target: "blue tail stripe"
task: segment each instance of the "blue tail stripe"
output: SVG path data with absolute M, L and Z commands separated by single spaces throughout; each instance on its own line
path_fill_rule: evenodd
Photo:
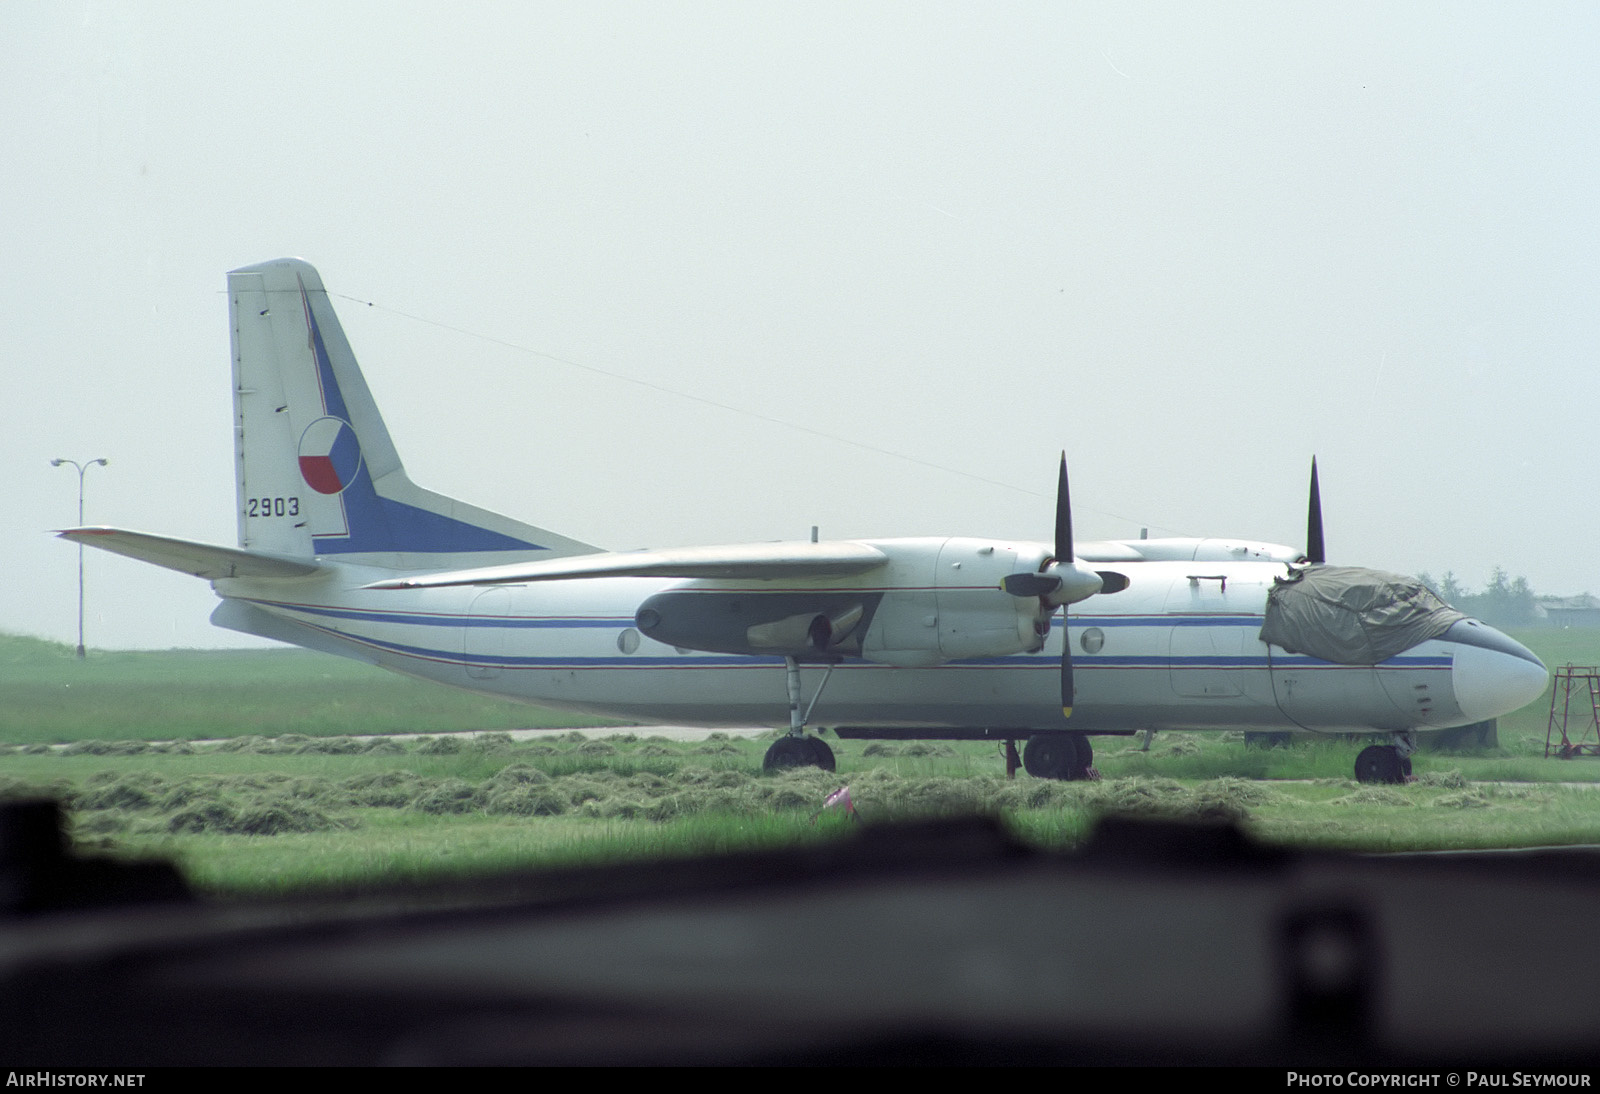
M 318 554 L 389 552 L 460 553 L 486 551 L 540 551 L 545 547 L 381 496 L 372 481 L 367 463 L 363 460 L 355 480 L 338 496 L 345 512 L 347 533 L 312 537 Z M 322 333 L 302 283 L 300 290 L 309 328 L 311 344 L 326 413 L 349 423 L 350 414 L 334 373 Z

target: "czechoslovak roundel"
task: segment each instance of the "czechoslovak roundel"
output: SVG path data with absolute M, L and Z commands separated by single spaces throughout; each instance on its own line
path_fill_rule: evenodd
M 298 462 L 303 479 L 313 490 L 326 495 L 339 494 L 349 487 L 361 470 L 362 456 L 357 436 L 348 422 L 335 417 L 325 416 L 311 423 L 303 433 L 298 446 Z

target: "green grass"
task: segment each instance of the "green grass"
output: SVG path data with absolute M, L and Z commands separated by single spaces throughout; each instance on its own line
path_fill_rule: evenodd
M 1600 843 L 1600 791 L 1546 787 L 1530 791 L 1520 787 L 1475 784 L 1464 790 L 1417 787 L 1349 789 L 1330 796 L 1285 792 L 1281 799 L 1262 806 L 1250 818 L 1246 826 L 1260 837 L 1285 845 L 1379 852 L 1480 849 Z
M 979 811 L 1003 816 L 1022 837 L 1043 847 L 1074 848 L 1102 814 L 1123 813 L 1180 819 L 1237 821 L 1267 842 L 1376 851 L 1469 848 L 1600 842 L 1600 790 L 1570 789 L 1548 783 L 1470 784 L 1460 757 L 1418 757 L 1419 782 L 1380 789 L 1309 772 L 1331 761 L 1347 767 L 1351 750 L 1330 742 L 1267 754 L 1300 782 L 1181 774 L 1178 764 L 1226 769 L 1231 758 L 1261 758 L 1224 735 L 1172 734 L 1170 766 L 1159 755 L 1111 754 L 1101 741 L 1106 779 L 1088 784 L 1005 777 L 1000 751 L 991 744 L 875 747 L 871 742 L 837 742 L 838 773 L 806 769 L 768 776 L 759 769 L 765 741 L 669 742 L 642 736 L 598 743 L 573 733 L 529 744 L 490 738 L 448 752 L 422 737 L 393 752 L 337 753 L 306 751 L 304 741 L 247 740 L 242 747 L 207 746 L 185 754 L 11 753 L 0 758 L 0 795 L 47 791 L 72 803 L 73 836 L 83 850 L 174 859 L 205 890 L 217 892 L 272 893 L 319 885 L 350 887 L 573 863 L 682 856 L 832 838 L 852 827 L 833 811 L 813 820 L 829 792 L 845 784 L 867 822 Z
M 1535 628 L 1510 632 L 1512 636 L 1532 650 L 1553 673 L 1564 665 L 1600 666 L 1600 628 Z M 1548 687 L 1544 694 L 1533 703 L 1499 720 L 1500 737 L 1503 744 L 1511 737 L 1536 737 L 1541 745 L 1545 739 L 1550 713 L 1551 692 Z M 1575 739 L 1579 734 L 1580 722 L 1589 712 L 1578 713 L 1574 706 L 1575 715 L 1569 727 L 1569 732 Z M 1589 734 L 1589 741 L 1595 740 L 1592 728 Z
M 72 802 L 73 836 L 83 851 L 173 858 L 208 892 L 271 893 L 318 885 L 366 887 L 408 880 L 585 862 L 681 856 L 833 838 L 853 827 L 833 812 L 811 820 L 829 791 L 846 784 L 867 821 L 974 811 L 998 813 L 1025 839 L 1052 849 L 1077 846 L 1105 813 L 1234 820 L 1271 843 L 1378 851 L 1496 847 L 1600 842 L 1600 791 L 1555 785 L 1600 782 L 1600 760 L 1543 758 L 1548 697 L 1500 721 L 1500 749 L 1476 755 L 1417 754 L 1415 785 L 1363 788 L 1348 779 L 1359 741 L 1300 739 L 1290 748 L 1250 749 L 1239 734 L 1158 733 L 1147 752 L 1132 737 L 1095 739 L 1099 784 L 1006 779 L 1000 746 L 981 742 L 835 742 L 839 772 L 760 773 L 766 741 L 737 738 L 672 743 L 639 731 L 601 740 L 561 731 L 532 740 L 415 736 L 364 744 L 349 735 L 391 731 L 491 730 L 540 724 L 540 710 L 394 677 L 358 664 L 300 651 L 182 651 L 96 654 L 80 665 L 65 646 L 0 636 L 0 796 L 43 791 Z M 1551 665 L 1600 663 L 1600 632 L 1532 631 L 1517 635 Z M 149 741 L 227 738 L 221 745 L 151 745 Z
M 553 711 L 401 677 L 358 662 L 303 650 L 194 650 L 90 652 L 85 662 L 76 661 L 71 646 L 0 634 L 0 743 L 64 742 L 88 738 L 111 740 L 172 740 L 297 733 L 312 737 L 613 724 L 597 719 Z
M 538 822 L 470 815 L 431 817 L 412 813 L 374 811 L 359 830 L 332 834 L 318 833 L 249 837 L 208 834 L 166 837 L 130 837 L 119 845 L 120 852 L 171 859 L 178 862 L 193 885 L 213 894 L 270 894 L 295 892 L 311 888 L 368 889 L 408 882 L 425 883 L 453 877 L 480 876 L 531 867 L 548 868 L 606 861 L 655 860 L 796 844 L 839 834 L 838 821 L 813 826 L 804 814 L 790 813 L 757 817 L 691 816 L 660 823 L 581 817 L 538 818 Z

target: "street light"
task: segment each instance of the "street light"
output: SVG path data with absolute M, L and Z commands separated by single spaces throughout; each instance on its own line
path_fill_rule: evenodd
M 77 471 L 79 476 L 78 505 L 78 526 L 82 528 L 84 520 L 84 476 L 89 468 L 95 465 L 108 466 L 108 460 L 104 458 L 94 459 L 81 464 L 74 460 L 57 458 L 50 461 L 54 468 L 70 463 Z M 81 661 L 85 659 L 84 631 L 84 582 L 83 543 L 78 543 L 78 642 L 76 652 L 77 659 Z

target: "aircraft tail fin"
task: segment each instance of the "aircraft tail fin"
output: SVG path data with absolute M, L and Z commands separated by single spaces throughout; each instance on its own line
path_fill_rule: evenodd
M 418 487 L 409 480 L 315 268 L 298 259 L 280 259 L 231 271 L 228 275 L 232 330 L 239 543 L 242 550 L 287 557 L 331 556 L 356 563 L 406 569 L 449 568 L 593 552 L 593 547 Z

